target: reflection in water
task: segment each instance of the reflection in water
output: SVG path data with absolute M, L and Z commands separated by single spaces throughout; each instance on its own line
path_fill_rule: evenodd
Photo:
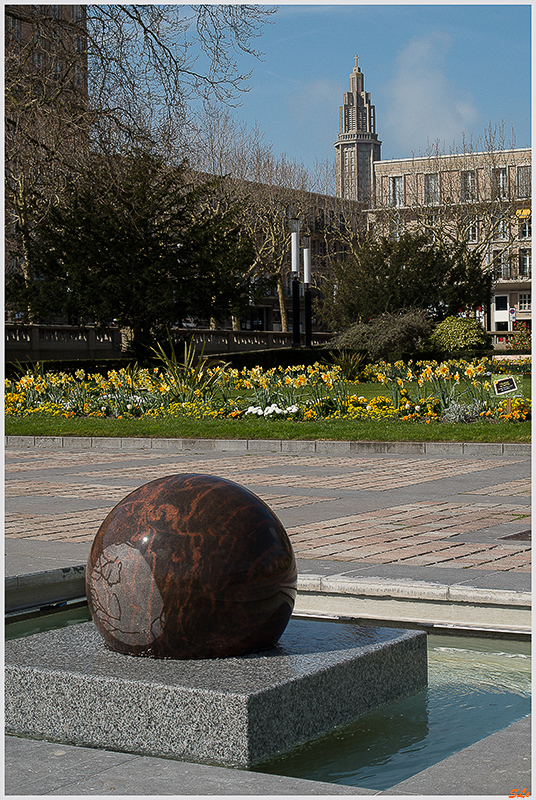
M 403 635 L 404 631 L 399 629 L 371 626 L 364 626 L 327 621 L 298 619 L 291 619 L 278 644 L 279 653 L 308 654 L 340 650 L 345 650 L 349 648 L 376 644 L 398 638 Z
M 531 677 L 530 644 L 471 638 L 430 636 L 428 642 L 429 672 L 429 687 L 415 694 L 391 703 L 330 735 L 297 748 L 287 755 L 276 758 L 257 767 L 257 771 L 380 790 L 388 788 L 529 714 Z

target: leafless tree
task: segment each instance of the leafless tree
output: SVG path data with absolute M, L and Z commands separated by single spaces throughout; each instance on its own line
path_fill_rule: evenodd
M 247 273 L 252 285 L 268 278 L 275 283 L 283 331 L 288 331 L 288 318 L 286 304 L 287 285 L 290 273 L 290 246 L 291 238 L 290 219 L 295 216 L 306 223 L 311 214 L 313 199 L 309 192 L 310 177 L 303 164 L 274 154 L 272 145 L 266 142 L 258 126 L 251 129 L 237 121 L 230 111 L 222 114 L 212 107 L 208 107 L 199 128 L 195 153 L 191 153 L 191 164 L 202 174 L 207 173 L 224 178 L 224 193 L 240 202 L 242 209 L 240 220 L 242 228 L 255 244 L 255 256 Z M 239 326 L 236 318 L 232 325 Z
M 187 142 L 195 104 L 209 99 L 224 104 L 237 104 L 241 92 L 247 91 L 250 72 L 241 70 L 242 57 L 259 57 L 252 43 L 276 9 L 255 5 L 96 5 L 44 6 L 32 5 L 5 5 L 6 31 L 5 97 L 6 145 L 6 205 L 9 248 L 24 268 L 25 239 L 30 236 L 34 219 L 46 214 L 49 205 L 60 201 L 66 175 L 73 176 L 85 162 L 90 151 L 119 153 L 125 147 L 155 140 L 171 159 L 181 160 Z

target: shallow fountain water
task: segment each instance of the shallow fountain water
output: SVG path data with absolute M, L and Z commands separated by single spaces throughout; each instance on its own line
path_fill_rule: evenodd
M 429 767 L 452 754 L 521 719 L 530 713 L 531 668 L 530 643 L 469 637 L 429 635 L 428 640 L 428 687 L 408 697 L 392 702 L 339 730 L 256 767 L 256 771 L 379 790 L 384 790 Z

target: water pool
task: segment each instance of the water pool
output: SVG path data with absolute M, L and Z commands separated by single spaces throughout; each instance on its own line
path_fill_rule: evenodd
M 530 643 L 482 638 L 428 635 L 428 687 L 413 695 L 391 703 L 339 730 L 256 767 L 255 771 L 353 786 L 382 791 L 412 776 L 452 754 L 521 719 L 530 713 L 531 670 Z

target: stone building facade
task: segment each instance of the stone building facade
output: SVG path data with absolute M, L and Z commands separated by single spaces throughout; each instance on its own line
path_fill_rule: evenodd
M 531 323 L 531 148 L 500 149 L 490 146 L 486 152 L 465 151 L 450 153 L 432 152 L 424 156 L 381 161 L 380 146 L 374 130 L 374 114 L 369 95 L 363 92 L 363 77 L 356 64 L 350 76 L 350 92 L 345 93 L 340 113 L 340 134 L 335 144 L 338 197 L 371 198 L 365 211 L 368 228 L 378 234 L 397 238 L 407 231 L 425 231 L 432 241 L 455 242 L 465 241 L 470 249 L 479 251 L 484 269 L 492 271 L 493 283 L 491 302 L 487 312 L 482 307 L 481 318 L 487 329 L 494 332 L 512 330 L 516 321 Z M 353 160 L 344 155 L 344 147 L 368 148 L 368 170 L 354 169 Z M 367 139 L 355 138 L 359 131 L 355 127 L 349 132 L 355 118 L 350 111 L 359 104 L 367 124 Z

